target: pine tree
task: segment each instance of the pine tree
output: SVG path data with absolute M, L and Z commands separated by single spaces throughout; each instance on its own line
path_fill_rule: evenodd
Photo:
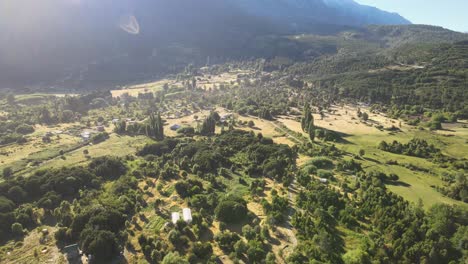
M 309 124 L 308 131 L 309 137 L 311 141 L 313 141 L 315 137 L 315 126 L 314 128 L 313 124 Z
M 315 137 L 315 129 L 314 120 L 309 104 L 306 104 L 304 107 L 304 115 L 301 121 L 301 124 L 303 131 L 309 134 L 309 138 L 313 141 Z
M 215 133 L 216 121 L 216 117 L 217 113 L 213 112 L 203 121 L 199 133 L 202 135 L 211 135 Z
M 311 112 L 309 104 L 306 104 L 304 107 L 303 116 L 301 120 L 301 122 L 302 130 L 306 132 L 308 131 L 308 127 L 310 120 L 311 116 Z
M 156 116 L 153 112 L 149 117 L 149 122 L 146 126 L 146 135 L 157 140 L 163 140 L 164 138 L 164 128 L 162 119 L 159 113 Z

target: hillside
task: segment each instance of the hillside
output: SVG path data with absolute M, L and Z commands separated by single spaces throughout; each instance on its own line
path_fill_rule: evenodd
M 451 33 L 445 30 L 434 28 L 428 33 L 428 27 L 422 26 L 398 27 L 390 27 L 384 26 L 378 30 L 374 27 L 370 27 L 370 32 L 366 34 L 347 35 L 348 40 L 344 41 L 338 38 L 331 40 L 337 51 L 333 53 L 324 54 L 309 61 L 293 64 L 288 67 L 288 72 L 306 79 L 314 85 L 318 92 L 327 94 L 337 100 L 349 98 L 371 104 L 380 103 L 388 106 L 393 104 L 400 105 L 419 105 L 433 109 L 444 109 L 450 111 L 465 109 L 461 117 L 467 116 L 466 108 L 468 80 L 467 63 L 467 35 Z M 314 38 L 305 36 L 299 39 L 309 44 L 316 42 Z M 376 32 L 380 31 L 385 33 L 379 33 L 380 37 L 375 41 Z M 457 42 L 445 42 L 444 39 L 450 39 Z
M 55 80 L 72 79 L 68 85 L 80 89 L 90 83 L 102 86 L 154 77 L 154 73 L 164 75 L 172 68 L 191 62 L 199 64 L 206 63 L 208 55 L 215 62 L 222 62 L 230 58 L 246 58 L 254 56 L 273 56 L 277 54 L 257 54 L 247 49 L 255 43 L 255 39 L 270 35 L 281 35 L 301 32 L 327 34 L 333 34 L 340 31 L 369 24 L 404 24 L 409 22 L 398 16 L 374 9 L 370 10 L 351 1 L 344 1 L 342 5 L 337 5 L 336 1 L 311 0 L 307 1 L 267 1 L 263 0 L 247 1 L 218 0 L 186 1 L 181 0 L 133 1 L 127 0 L 109 1 L 94 1 L 90 0 L 74 1 L 45 0 L 40 2 L 28 0 L 19 0 L 7 4 L 1 3 L 0 14 L 0 55 L 2 59 L 0 63 L 0 78 L 2 87 L 40 84 L 49 85 Z M 137 33 L 130 33 L 123 30 L 130 17 L 140 28 Z M 91 72 L 89 76 L 81 76 L 81 72 Z M 120 72 L 129 72 L 124 77 Z

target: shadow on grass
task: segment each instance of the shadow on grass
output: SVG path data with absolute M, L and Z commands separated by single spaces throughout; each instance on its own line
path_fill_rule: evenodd
M 382 164 L 383 163 L 375 159 L 367 157 L 365 157 L 364 160 L 370 161 L 378 164 Z
M 386 184 L 388 185 L 395 186 L 410 187 L 411 187 L 411 185 L 407 183 L 400 181 L 387 181 Z
M 213 240 L 214 238 L 214 234 L 211 229 L 207 229 L 200 237 L 199 240 L 202 242 L 209 242 Z

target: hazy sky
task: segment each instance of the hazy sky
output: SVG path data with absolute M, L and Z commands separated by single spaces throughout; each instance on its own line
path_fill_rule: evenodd
M 359 3 L 377 7 L 386 11 L 396 12 L 416 24 L 425 24 L 441 26 L 450 29 L 463 32 L 468 32 L 468 0 L 354 0 Z

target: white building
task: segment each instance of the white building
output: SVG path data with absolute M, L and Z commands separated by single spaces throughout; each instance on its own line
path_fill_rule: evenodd
M 320 182 L 323 183 L 327 183 L 328 181 L 328 180 L 324 178 L 320 178 Z
M 187 208 L 183 208 L 183 218 L 186 223 L 190 224 L 192 221 L 191 209 Z
M 81 133 L 81 138 L 85 141 L 89 140 L 91 137 L 91 132 L 87 131 L 85 131 Z
M 178 212 L 173 212 L 172 215 L 172 220 L 173 224 L 174 224 L 178 223 L 176 222 L 180 220 L 180 213 Z

